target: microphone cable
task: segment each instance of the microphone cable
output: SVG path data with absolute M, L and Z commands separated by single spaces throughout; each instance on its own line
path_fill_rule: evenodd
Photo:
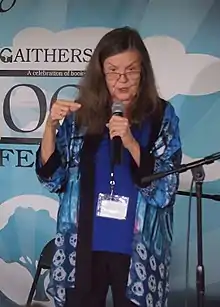
M 189 195 L 188 214 L 188 221 L 186 239 L 186 258 L 185 283 L 185 307 L 188 307 L 188 303 L 189 285 L 189 259 L 190 245 L 190 241 L 191 223 L 191 213 L 192 205 L 193 191 L 194 179 L 192 179 L 190 189 Z

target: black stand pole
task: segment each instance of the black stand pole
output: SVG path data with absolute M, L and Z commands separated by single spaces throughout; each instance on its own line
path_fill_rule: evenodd
M 205 271 L 203 261 L 203 250 L 202 221 L 202 188 L 203 182 L 205 178 L 205 174 L 202 166 L 200 166 L 193 169 L 192 170 L 193 179 L 196 184 L 196 188 L 197 208 L 197 257 L 196 278 L 197 302 L 197 307 L 204 307 L 205 285 Z
M 202 199 L 209 199 L 215 201 L 220 201 L 220 195 L 218 194 L 210 194 L 202 193 Z M 191 196 L 195 197 L 197 196 L 195 192 L 190 193 L 192 192 L 178 190 L 177 194 L 181 196 L 189 196 L 187 197 Z
M 202 187 L 205 175 L 202 165 L 210 164 L 217 160 L 220 160 L 220 152 L 214 153 L 216 154 L 211 155 L 199 160 L 186 164 L 180 165 L 180 167 L 175 169 L 170 170 L 166 172 L 156 173 L 150 176 L 143 178 L 142 183 L 143 184 L 162 178 L 174 173 L 182 173 L 188 170 L 192 171 L 193 178 L 196 184 L 197 209 L 197 255 L 198 261 L 196 271 L 196 277 L 197 299 L 197 307 L 204 307 L 205 279 L 205 275 L 203 261 L 203 250 L 202 227 Z

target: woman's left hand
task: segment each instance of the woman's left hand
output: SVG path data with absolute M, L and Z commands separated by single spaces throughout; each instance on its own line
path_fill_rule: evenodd
M 113 115 L 107 125 L 108 129 L 109 127 L 110 138 L 113 139 L 113 137 L 118 136 L 120 136 L 124 147 L 129 150 L 136 140 L 134 138 L 131 132 L 129 122 L 127 118 L 114 115 Z

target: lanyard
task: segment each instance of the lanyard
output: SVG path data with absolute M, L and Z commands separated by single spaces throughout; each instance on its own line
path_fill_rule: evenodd
M 110 197 L 112 198 L 114 194 L 114 189 L 116 184 L 115 180 L 114 171 L 115 168 L 113 156 L 113 151 L 111 145 L 111 141 L 109 137 L 109 146 L 110 162 L 110 182 L 109 180 L 110 188 Z
M 113 197 L 114 193 L 115 182 L 114 177 L 114 171 L 112 168 L 110 176 L 110 183 L 109 181 L 110 185 L 110 196 Z

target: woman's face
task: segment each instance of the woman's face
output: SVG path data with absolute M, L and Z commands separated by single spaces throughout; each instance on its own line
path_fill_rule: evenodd
M 104 62 L 104 72 L 108 89 L 112 98 L 112 101 L 120 101 L 126 106 L 130 105 L 134 99 L 138 92 L 140 82 L 141 68 L 141 62 L 139 52 L 131 50 L 130 51 L 126 51 L 113 56 L 108 57 Z

